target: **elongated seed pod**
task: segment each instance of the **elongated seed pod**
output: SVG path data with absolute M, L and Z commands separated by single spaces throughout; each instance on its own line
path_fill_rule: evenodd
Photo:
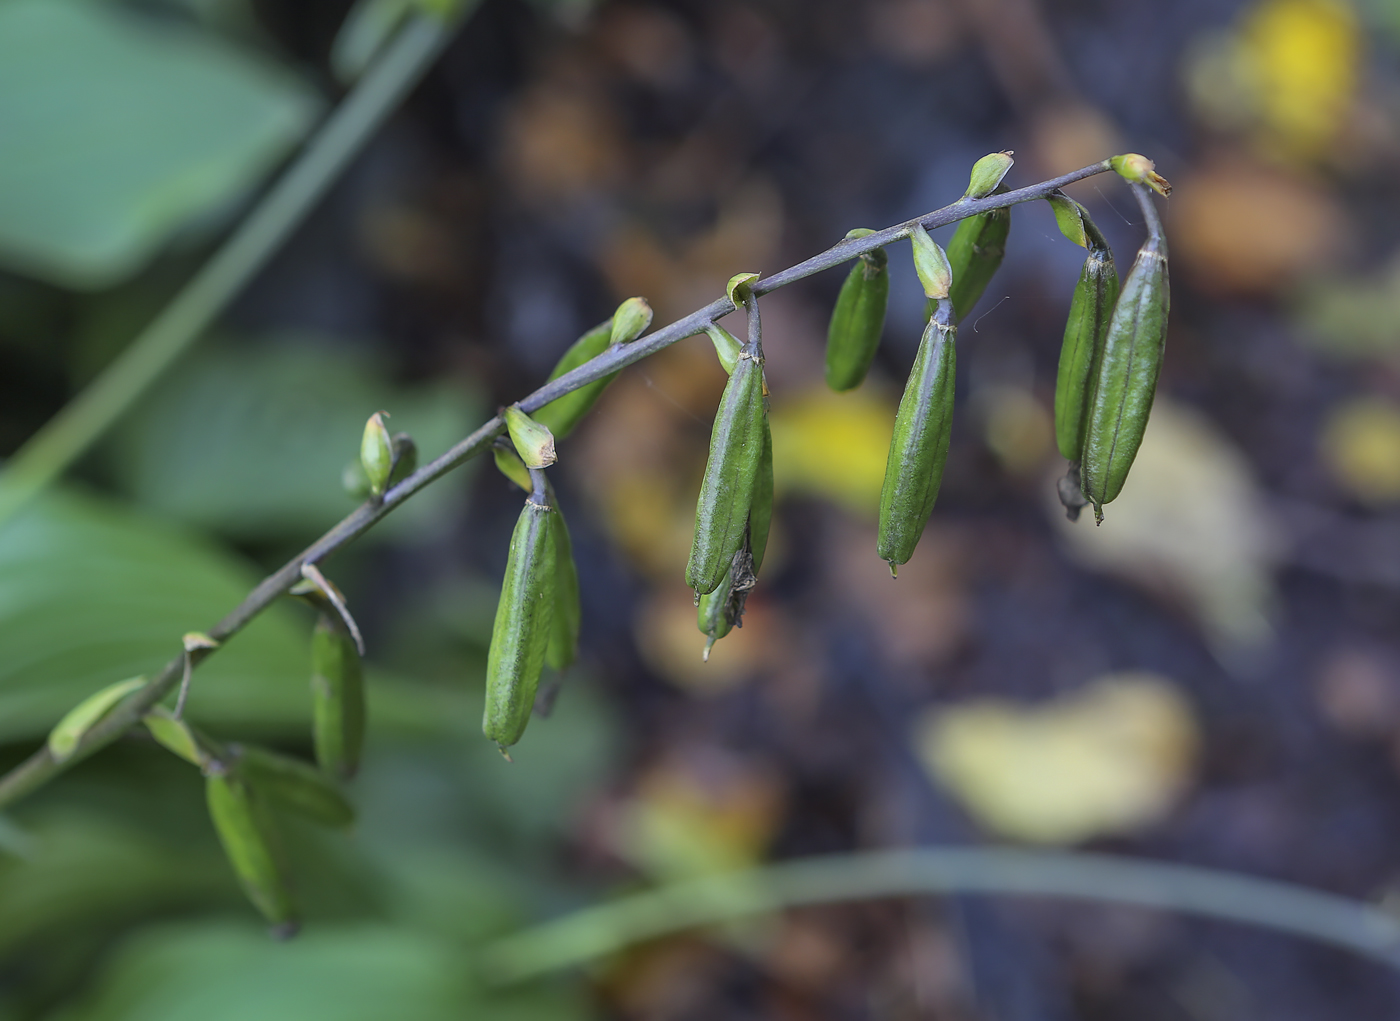
M 223 848 L 245 893 L 253 904 L 274 927 L 278 935 L 289 935 L 297 930 L 297 913 L 279 833 L 263 799 L 254 786 L 236 772 L 210 774 L 206 781 L 206 798 L 211 818 Z
M 1112 254 L 1104 238 L 1080 207 L 1083 218 L 1083 233 L 1088 253 L 1074 291 L 1063 339 L 1056 384 L 1054 414 L 1057 445 L 1062 456 L 1071 461 L 1079 461 L 1083 448 L 1086 419 L 1092 396 L 1094 372 L 1101 357 L 1112 313 L 1119 291 L 1119 282 Z
M 762 366 L 757 355 L 748 349 L 740 356 L 723 394 L 714 420 L 708 460 L 697 505 L 694 540 L 686 572 L 686 584 L 701 594 L 710 593 L 719 585 L 733 557 L 742 544 L 747 529 L 755 478 L 763 447 L 763 425 L 765 418 Z
M 889 563 L 892 571 L 910 558 L 936 501 L 949 446 L 955 382 L 955 328 L 951 299 L 942 299 L 926 327 L 897 412 L 881 494 L 878 543 L 878 555 Z
M 355 818 L 354 809 L 339 790 L 322 771 L 303 761 L 256 746 L 237 746 L 239 769 L 244 778 L 272 802 L 324 825 L 339 828 L 351 825 Z
M 530 497 L 526 501 L 513 532 L 488 655 L 483 733 L 503 750 L 519 741 L 528 723 L 552 631 L 556 582 L 555 530 L 552 525 L 553 508 Z
M 829 323 L 826 356 L 826 381 L 832 389 L 839 392 L 855 388 L 864 380 L 879 344 L 886 314 L 889 286 L 886 254 L 883 248 L 861 255 L 852 268 L 841 289 Z M 861 230 L 848 232 L 847 238 L 863 236 L 871 231 Z
M 707 661 L 712 645 L 741 623 L 748 594 L 756 583 L 756 577 L 763 561 L 771 522 L 773 499 L 772 448 L 770 430 L 765 416 L 764 427 L 764 446 L 754 484 L 754 491 L 749 518 L 749 526 L 744 543 L 734 557 L 720 584 L 715 590 L 700 597 L 697 609 L 697 622 L 699 629 L 707 638 L 703 656 Z
M 976 305 L 1003 260 L 1012 215 L 1007 207 L 965 218 L 961 221 L 947 247 L 947 255 L 952 271 L 952 284 L 949 292 L 957 322 L 963 321 Z
M 581 618 L 579 583 L 568 527 L 551 488 L 547 497 L 555 510 L 550 514 L 556 566 L 555 593 L 549 643 L 544 661 L 551 669 L 564 670 L 576 660 Z
M 588 412 L 617 373 L 613 373 L 562 396 L 538 409 L 532 416 L 535 421 L 547 427 L 557 440 L 567 436 Z M 607 350 L 611 343 L 612 318 L 586 332 L 565 352 L 549 376 L 550 381 L 574 369 Z
M 1163 354 L 1169 307 L 1169 287 L 1166 241 L 1157 233 L 1144 243 L 1127 275 L 1111 317 L 1095 383 L 1086 426 L 1081 469 L 1083 494 L 1094 505 L 1096 521 L 1102 521 L 1102 506 L 1118 497 L 1141 442 L 1153 400 Z
M 313 709 L 313 744 L 318 764 L 328 772 L 343 779 L 351 779 L 358 769 L 366 722 L 366 703 L 361 660 L 354 639 L 339 619 L 323 612 L 319 617 L 313 633 L 311 686 Z

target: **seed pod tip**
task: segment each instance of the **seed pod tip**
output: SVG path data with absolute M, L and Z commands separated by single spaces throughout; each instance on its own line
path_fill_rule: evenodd
M 1171 195 L 1172 185 L 1163 177 L 1155 172 L 1155 162 L 1140 154 L 1129 153 L 1112 157 L 1109 161 L 1111 167 L 1128 181 L 1147 185 L 1165 198 Z

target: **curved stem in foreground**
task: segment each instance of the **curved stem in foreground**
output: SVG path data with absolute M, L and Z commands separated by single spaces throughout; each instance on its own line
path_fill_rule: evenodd
M 583 964 L 638 943 L 669 934 L 801 906 L 938 893 L 965 892 L 1043 896 L 1136 905 L 1263 927 L 1320 941 L 1367 956 L 1400 970 L 1400 920 L 1364 903 L 1286 883 L 1196 867 L 1155 863 L 1097 854 L 968 848 L 932 848 L 866 852 L 805 859 L 679 883 L 580 911 L 499 940 L 486 948 L 480 972 L 492 982 L 511 983 Z
M 252 590 L 237 607 L 205 634 L 221 645 L 302 578 L 302 564 L 317 563 L 365 531 L 413 495 L 482 451 L 505 429 L 500 415 L 490 419 L 462 441 L 388 490 L 379 501 L 366 502 Z M 987 210 L 1042 199 L 1063 186 L 1111 170 L 1108 159 L 1038 184 L 976 200 L 965 199 L 897 225 L 857 238 L 845 239 L 824 252 L 766 278 L 755 281 L 751 290 L 756 298 L 906 237 L 917 223 L 931 230 Z M 59 764 L 44 746 L 0 779 L 0 809 L 17 800 L 119 737 L 171 691 L 183 676 L 184 657 L 182 652 L 153 677 L 151 682 L 114 708 L 102 721 L 87 732 L 72 755 Z M 703 332 L 707 325 L 737 309 L 728 297 L 722 296 L 704 307 L 631 343 L 615 346 L 573 370 L 541 386 L 518 403 L 526 413 L 653 354 L 681 340 Z M 0 508 L 5 499 L 0 488 Z

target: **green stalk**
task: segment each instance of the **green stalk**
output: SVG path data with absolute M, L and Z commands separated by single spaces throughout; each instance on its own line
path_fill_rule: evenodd
M 1108 855 L 974 848 L 933 848 L 877 851 L 803 859 L 679 883 L 576 912 L 500 940 L 486 948 L 481 971 L 493 981 L 510 983 L 577 966 L 640 942 L 691 929 L 808 905 L 957 892 L 1050 896 L 1155 908 L 1263 927 L 1332 944 L 1400 969 L 1400 920 L 1367 904 L 1291 884 L 1197 867 L 1149 862 Z
M 467 4 L 454 20 L 423 13 L 411 19 L 318 130 L 297 158 L 216 252 L 131 344 L 93 381 L 30 438 L 0 471 L 0 527 L 84 454 L 191 347 L 298 226 L 435 59 L 474 4 Z

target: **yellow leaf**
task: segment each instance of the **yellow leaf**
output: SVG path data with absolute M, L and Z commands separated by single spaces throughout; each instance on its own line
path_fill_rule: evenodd
M 1324 428 L 1321 441 L 1324 458 L 1339 481 L 1361 500 L 1375 505 L 1400 501 L 1400 408 L 1393 402 L 1379 398 L 1362 397 L 1346 401 L 1332 411 Z
M 896 409 L 895 403 L 874 394 L 868 386 L 852 393 L 837 395 L 823 388 L 807 390 L 785 401 L 775 400 L 771 416 L 776 487 L 785 491 L 801 491 L 827 498 L 863 517 L 872 518 L 878 514 L 879 500 Z
M 1171 681 L 1142 671 L 1102 676 L 1084 688 L 1040 706 L 1025 706 L 1003 699 L 988 698 L 930 711 L 917 727 L 917 750 L 933 776 L 956 795 L 983 825 L 1002 835 L 1029 842 L 1068 844 L 1106 834 L 1132 832 L 1165 816 L 1186 785 L 1197 745 L 1196 725 L 1184 700 Z

